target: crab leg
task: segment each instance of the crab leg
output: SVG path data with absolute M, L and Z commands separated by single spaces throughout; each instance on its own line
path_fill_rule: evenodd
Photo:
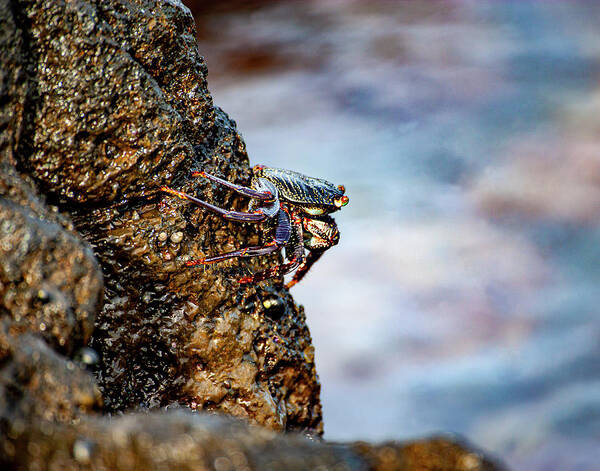
M 281 265 L 276 266 L 266 270 L 260 271 L 252 275 L 246 276 L 239 279 L 238 282 L 242 284 L 256 283 L 271 278 L 278 276 L 284 275 L 292 271 L 297 268 L 300 263 L 299 259 L 294 258 L 288 262 Z
M 267 215 L 263 213 L 260 209 L 251 213 L 225 210 L 185 193 L 165 186 L 159 188 L 164 192 L 171 194 L 182 199 L 190 201 L 196 205 L 206 209 L 214 213 L 219 215 L 228 220 L 243 222 L 260 222 L 266 219 Z
M 203 171 L 196 171 L 192 173 L 192 176 L 201 176 L 208 179 L 225 186 L 230 188 L 239 193 L 248 197 L 265 201 L 273 200 L 274 195 L 269 191 L 261 191 L 235 184 L 228 181 L 212 175 L 207 173 Z
M 297 239 L 295 249 L 291 259 L 286 263 L 241 278 L 237 281 L 241 284 L 256 283 L 271 278 L 284 275 L 291 272 L 299 266 L 304 263 L 304 250 L 302 224 L 301 219 L 292 214 L 293 223 Z
M 300 281 L 305 275 L 311 267 L 323 254 L 326 250 L 309 250 L 307 257 L 303 261 L 291 280 L 286 284 L 286 288 L 289 289 Z
M 263 246 L 253 246 L 214 256 L 186 262 L 185 265 L 188 266 L 205 265 L 214 263 L 233 258 L 242 257 L 253 257 L 262 255 L 266 255 L 278 250 L 280 247 L 275 240 Z
M 186 266 L 193 266 L 210 264 L 233 258 L 242 257 L 252 257 L 269 254 L 276 251 L 287 244 L 291 233 L 291 225 L 288 215 L 283 211 L 278 212 L 278 223 L 274 240 L 263 246 L 253 246 L 240 249 L 211 257 L 186 262 Z

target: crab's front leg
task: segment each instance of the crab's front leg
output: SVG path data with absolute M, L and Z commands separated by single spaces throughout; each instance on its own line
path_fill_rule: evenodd
M 249 188 L 229 182 L 204 172 L 193 172 L 192 176 L 202 176 L 210 180 L 230 188 L 243 195 L 250 197 L 259 202 L 259 206 L 256 211 L 246 212 L 231 211 L 223 209 L 205 201 L 183 192 L 163 185 L 160 190 L 185 200 L 189 201 L 198 206 L 219 215 L 228 220 L 243 222 L 261 222 L 268 218 L 275 216 L 279 210 L 277 190 L 272 184 L 263 179 L 256 180 L 256 188 Z
M 311 267 L 323 254 L 328 249 L 335 245 L 339 242 L 339 231 L 334 219 L 328 216 L 323 216 L 318 219 L 314 218 L 303 218 L 303 228 L 311 236 L 306 238 L 304 245 L 309 251 L 308 256 L 304 258 L 298 269 L 291 280 L 286 284 L 286 288 L 290 288 L 299 282 L 306 274 Z
M 160 190 L 175 196 L 181 199 L 187 200 L 198 206 L 208 210 L 223 217 L 224 219 L 241 222 L 254 222 L 256 223 L 264 221 L 269 216 L 261 209 L 249 213 L 226 210 L 221 208 L 183 192 L 173 189 L 169 187 L 163 186 Z
M 263 201 L 272 201 L 277 197 L 272 191 L 245 187 L 228 181 L 202 171 L 194 171 L 191 176 L 201 176 L 215 182 L 227 187 L 245 196 Z

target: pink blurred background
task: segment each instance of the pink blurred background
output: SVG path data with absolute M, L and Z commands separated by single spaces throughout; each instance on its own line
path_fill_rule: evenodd
M 270 2 L 186 2 L 197 18 L 200 51 L 208 60 L 210 89 L 216 103 L 237 121 L 252 162 L 287 168 L 346 185 L 351 203 L 335 216 L 341 231 L 341 244 L 328 252 L 292 292 L 306 310 L 315 346 L 324 409 L 325 437 L 330 440 L 373 440 L 414 438 L 440 432 L 459 434 L 504 460 L 513 470 L 596 470 L 600 461 L 600 90 L 600 2 L 392 1 L 317 0 Z

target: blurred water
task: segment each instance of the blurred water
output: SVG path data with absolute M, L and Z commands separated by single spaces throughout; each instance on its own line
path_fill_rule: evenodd
M 289 168 L 346 185 L 351 203 L 336 216 L 342 235 L 340 245 L 329 251 L 293 291 L 297 301 L 305 305 L 314 342 L 322 389 L 326 438 L 333 440 L 408 438 L 439 432 L 456 432 L 506 460 L 515 469 L 540 470 L 597 469 L 600 458 L 600 322 L 598 318 L 600 270 L 600 3 L 588 2 L 418 2 L 329 0 L 308 2 L 216 2 L 217 8 L 202 2 L 196 8 L 201 50 L 209 65 L 209 85 L 216 103 L 236 119 L 254 163 Z

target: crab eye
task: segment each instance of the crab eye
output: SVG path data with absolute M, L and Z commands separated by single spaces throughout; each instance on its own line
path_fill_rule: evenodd
M 349 200 L 348 196 L 343 196 L 334 200 L 335 206 L 338 208 L 340 208 L 348 204 Z
M 342 194 L 344 194 L 346 189 L 344 185 L 338 185 L 337 188 Z
M 261 164 L 258 164 L 253 167 L 253 173 L 257 175 L 265 168 L 265 166 Z

